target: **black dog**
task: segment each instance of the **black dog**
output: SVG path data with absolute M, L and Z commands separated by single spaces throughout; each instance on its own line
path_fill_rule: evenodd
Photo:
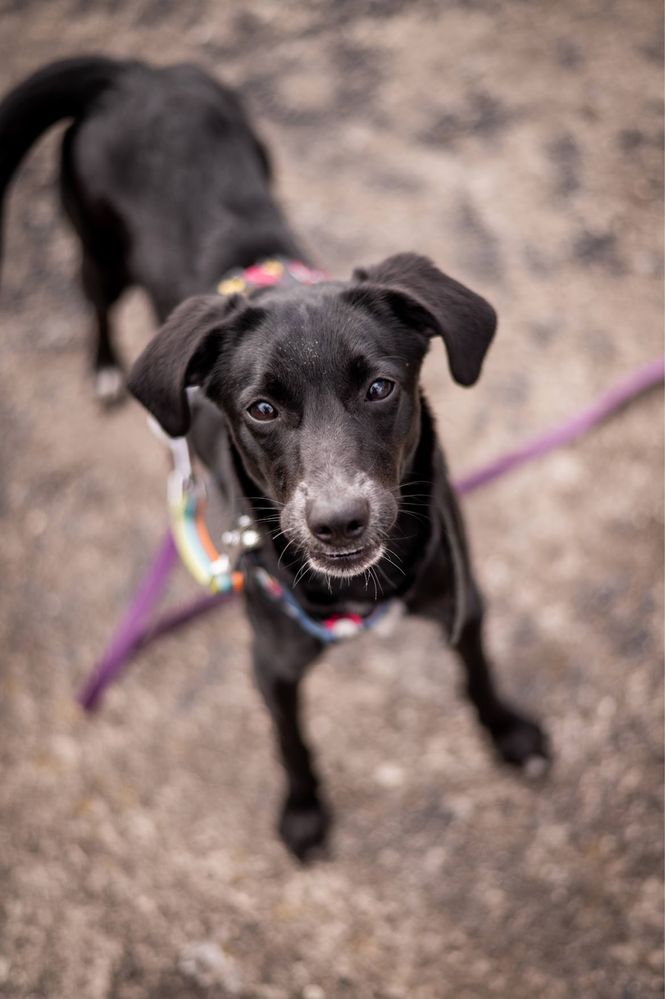
M 461 518 L 419 382 L 420 367 L 433 334 L 443 339 L 454 379 L 465 386 L 475 382 L 495 330 L 496 316 L 488 303 L 415 254 L 401 254 L 353 275 L 352 280 L 267 287 L 245 296 L 206 294 L 231 267 L 247 267 L 267 257 L 304 259 L 269 191 L 269 160 L 234 94 L 190 65 L 156 70 L 141 64 L 94 58 L 67 61 L 45 68 L 11 93 L 0 107 L 0 196 L 26 149 L 42 130 L 62 116 L 75 118 L 63 142 L 62 201 L 83 243 L 83 282 L 97 315 L 96 368 L 116 370 L 107 311 L 126 286 L 137 283 L 148 292 L 160 322 L 171 316 L 135 364 L 130 389 L 172 436 L 186 435 L 229 499 L 241 501 L 265 535 L 259 552 L 245 556 L 247 606 L 254 633 L 254 660 L 258 684 L 274 721 L 288 784 L 278 829 L 290 850 L 301 858 L 323 841 L 330 821 L 298 720 L 299 681 L 325 646 L 258 585 L 259 565 L 289 589 L 311 620 L 352 613 L 362 620 L 388 598 L 399 598 L 407 610 L 436 618 L 462 658 L 470 697 L 501 758 L 513 765 L 538 769 L 548 758 L 547 740 L 539 726 L 507 705 L 496 692 L 482 642 L 482 604 L 471 571 Z M 201 388 L 190 408 L 190 385 Z

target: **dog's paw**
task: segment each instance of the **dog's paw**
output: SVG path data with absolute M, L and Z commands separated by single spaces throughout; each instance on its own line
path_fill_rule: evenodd
M 507 711 L 500 723 L 492 727 L 491 734 L 496 750 L 503 761 L 512 766 L 520 768 L 530 779 L 543 776 L 549 769 L 552 757 L 548 736 L 538 723 L 513 711 Z
M 96 398 L 103 407 L 110 407 L 116 404 L 122 400 L 125 394 L 125 385 L 123 375 L 120 369 L 115 366 L 105 366 L 98 369 L 95 374 L 95 381 L 94 388 Z
M 305 797 L 288 796 L 283 806 L 278 827 L 280 836 L 290 852 L 301 862 L 305 862 L 313 858 L 313 855 L 321 849 L 325 843 L 330 823 L 330 814 L 317 797 L 313 794 Z

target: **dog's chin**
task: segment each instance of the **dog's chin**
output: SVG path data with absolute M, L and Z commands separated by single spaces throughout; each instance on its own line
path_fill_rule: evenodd
M 364 573 L 374 565 L 382 556 L 384 548 L 379 542 L 343 552 L 337 553 L 309 552 L 308 559 L 311 568 L 323 575 L 340 578 L 350 578 Z

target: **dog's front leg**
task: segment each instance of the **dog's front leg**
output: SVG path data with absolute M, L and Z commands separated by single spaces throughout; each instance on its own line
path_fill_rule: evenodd
M 311 754 L 301 735 L 299 717 L 299 682 L 286 681 L 269 674 L 264 661 L 256 660 L 255 666 L 259 687 L 270 711 L 287 780 L 287 792 L 281 808 L 278 826 L 279 834 L 289 850 L 301 861 L 307 860 L 309 854 L 324 843 L 330 823 L 329 811 L 322 800 L 318 788 L 318 779 L 312 765 Z
M 462 629 L 456 648 L 465 670 L 467 693 L 476 710 L 480 722 L 487 730 L 499 755 L 505 762 L 524 769 L 527 773 L 538 774 L 545 769 L 550 758 L 549 742 L 546 734 L 537 722 L 517 711 L 498 694 L 492 674 L 492 669 L 485 652 L 483 638 L 483 618 L 481 610 L 469 620 Z
M 286 795 L 281 808 L 278 826 L 279 834 L 289 850 L 301 861 L 324 843 L 330 823 L 330 814 L 319 792 L 319 781 L 312 762 L 312 755 L 302 736 L 300 714 L 300 683 L 306 669 L 321 652 L 322 644 L 304 632 L 278 609 L 265 614 L 255 602 L 250 601 L 250 618 L 254 633 L 253 661 L 257 685 L 270 712 L 287 781 Z M 275 619 L 275 613 L 283 620 Z

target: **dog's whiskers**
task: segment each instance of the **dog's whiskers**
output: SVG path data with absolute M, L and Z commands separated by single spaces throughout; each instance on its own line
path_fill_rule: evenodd
M 285 503 L 276 499 L 272 499 L 264 495 L 260 495 L 256 496 L 247 495 L 245 498 L 250 501 L 255 501 L 262 502 L 278 507 L 284 507 Z
M 409 517 L 417 520 L 423 523 L 428 524 L 431 519 L 428 515 L 420 513 L 415 511 L 407 510 L 403 510 L 402 512 L 405 517 Z
M 414 480 L 412 481 L 404 482 L 390 489 L 393 494 L 404 493 L 416 486 L 427 486 L 431 487 L 432 485 L 431 481 L 427 480 Z
M 305 561 L 302 565 L 296 574 L 292 583 L 292 588 L 295 588 L 301 580 L 305 578 L 306 574 L 313 573 L 313 566 L 311 566 L 309 562 Z
M 406 575 L 402 567 L 392 560 L 387 553 L 388 552 L 396 558 L 400 559 L 396 554 L 396 553 L 389 549 L 385 549 L 382 558 L 383 558 L 403 575 Z
M 371 566 L 369 570 L 372 580 L 374 584 L 375 600 L 378 600 L 379 592 L 380 591 L 382 597 L 383 595 L 383 588 L 380 583 L 376 574 L 375 567 Z
M 277 563 L 277 567 L 279 568 L 283 558 L 287 551 L 290 546 L 295 543 L 295 539 L 291 539 L 287 544 L 281 553 Z M 280 532 L 283 533 L 285 532 Z
M 400 513 L 401 513 L 406 517 L 410 517 L 414 519 L 418 520 L 426 524 L 430 522 L 431 518 L 426 514 L 421 513 L 407 508 L 408 509 L 400 509 Z

